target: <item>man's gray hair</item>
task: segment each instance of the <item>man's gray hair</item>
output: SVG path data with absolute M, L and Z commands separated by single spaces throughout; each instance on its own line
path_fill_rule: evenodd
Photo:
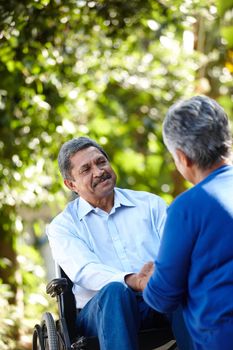
M 231 155 L 232 139 L 227 115 L 217 102 L 210 98 L 205 96 L 196 96 L 184 101 L 177 102 L 169 109 L 163 123 L 163 138 L 166 145 L 170 152 L 174 154 L 176 149 L 181 149 L 200 169 L 208 169 L 214 164 L 223 159 L 227 159 Z
M 97 148 L 109 161 L 109 158 L 107 154 L 99 144 L 98 144 L 93 140 L 89 138 L 85 137 L 78 137 L 80 138 L 75 138 L 64 143 L 61 148 L 58 155 L 58 162 L 60 171 L 63 178 L 63 179 L 67 179 L 72 180 L 72 176 L 71 173 L 72 167 L 71 158 L 79 151 L 89 147 L 93 147 Z

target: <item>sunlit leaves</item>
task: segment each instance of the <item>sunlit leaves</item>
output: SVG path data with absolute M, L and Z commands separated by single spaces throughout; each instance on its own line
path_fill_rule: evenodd
M 223 37 L 226 41 L 229 48 L 233 48 L 233 26 L 226 26 L 222 28 L 221 33 Z M 232 18 L 233 20 L 233 15 Z
M 160 123 L 170 103 L 177 98 L 195 93 L 195 73 L 203 64 L 201 55 L 193 55 L 195 36 L 194 26 L 198 22 L 197 14 L 214 19 L 214 2 L 208 8 L 204 2 L 199 7 L 199 2 L 181 1 L 172 2 L 134 1 L 125 3 L 113 1 L 69 1 L 63 4 L 59 2 L 41 1 L 34 2 L 26 1 L 16 6 L 12 0 L 5 9 L 4 29 L 1 37 L 5 39 L 0 48 L 1 52 L 3 85 L 0 104 L 5 113 L 2 123 L 11 129 L 9 146 L 4 138 L 3 154 L 18 153 L 26 168 L 30 168 L 40 155 L 45 154 L 45 163 L 55 159 L 61 137 L 65 139 L 77 134 L 88 134 L 98 139 L 103 136 L 107 139 L 111 134 L 111 142 L 115 148 L 133 147 L 146 158 L 148 155 L 148 134 L 152 132 L 160 133 Z M 13 179 L 24 186 L 25 173 L 21 168 L 13 174 Z M 210 89 L 210 82 L 202 77 L 198 83 L 198 89 Z M 28 152 L 34 152 L 33 157 L 28 158 Z M 116 139 L 121 136 L 121 145 Z M 151 190 L 156 191 L 156 187 L 152 186 Z M 53 182 L 51 176 L 50 191 Z M 106 147 L 111 147 L 108 140 Z M 50 168 L 49 176 L 53 175 Z M 48 189 L 48 183 L 43 187 Z
M 216 1 L 218 8 L 218 10 L 221 16 L 223 16 L 226 11 L 232 9 L 233 7 L 233 0 L 218 0 Z

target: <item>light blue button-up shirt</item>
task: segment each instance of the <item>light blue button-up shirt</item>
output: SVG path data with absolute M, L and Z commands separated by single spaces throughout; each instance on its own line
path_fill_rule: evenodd
M 115 188 L 114 205 L 110 213 L 105 212 L 99 208 L 95 208 L 80 197 L 69 203 L 63 212 L 56 216 L 48 227 L 47 232 L 54 260 L 58 263 L 74 283 L 73 291 L 75 295 L 77 308 L 82 308 L 95 294 L 99 290 L 108 283 L 115 281 L 119 281 L 123 283 L 125 275 L 134 272 L 138 272 L 145 263 L 149 261 L 154 261 L 157 254 L 166 215 L 166 204 L 159 196 L 145 192 Z

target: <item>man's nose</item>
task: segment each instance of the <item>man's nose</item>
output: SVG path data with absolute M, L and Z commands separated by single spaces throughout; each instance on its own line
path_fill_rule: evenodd
M 102 175 L 104 171 L 100 166 L 96 165 L 93 167 L 93 175 L 98 177 Z

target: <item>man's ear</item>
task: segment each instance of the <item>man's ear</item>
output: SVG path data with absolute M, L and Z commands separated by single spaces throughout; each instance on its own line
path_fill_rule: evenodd
M 176 154 L 178 159 L 180 163 L 184 165 L 186 167 L 191 167 L 193 164 L 192 160 L 181 150 L 180 149 L 176 149 Z
M 70 189 L 72 191 L 77 192 L 77 186 L 76 186 L 74 181 L 73 180 L 65 179 L 64 178 L 64 183 L 66 187 Z

